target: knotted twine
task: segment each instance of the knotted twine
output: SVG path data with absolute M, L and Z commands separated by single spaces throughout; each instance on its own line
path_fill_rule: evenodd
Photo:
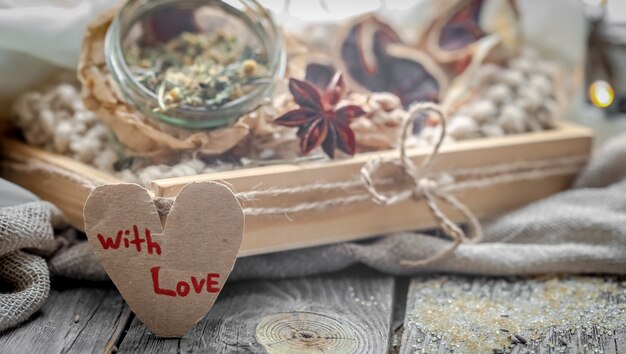
M 479 221 L 471 211 L 455 197 L 439 187 L 437 180 L 427 177 L 428 172 L 440 149 L 446 135 L 446 117 L 441 106 L 431 103 L 419 103 L 412 106 L 402 122 L 398 145 L 400 155 L 398 160 L 383 160 L 379 158 L 374 158 L 368 161 L 361 169 L 361 180 L 375 203 L 386 206 L 403 202 L 412 197 L 417 201 L 424 200 L 427 206 L 438 225 L 445 235 L 452 239 L 452 244 L 438 253 L 420 260 L 402 260 L 401 265 L 409 267 L 419 267 L 433 262 L 449 255 L 463 242 L 478 242 L 482 237 L 482 228 Z M 440 133 L 431 153 L 422 163 L 419 170 L 407 155 L 406 150 L 406 143 L 414 121 L 429 112 L 435 113 L 441 126 Z M 387 164 L 397 165 L 399 161 L 403 173 L 410 178 L 413 184 L 413 189 L 385 195 L 379 192 L 373 180 L 372 176 L 382 165 Z M 448 204 L 462 213 L 468 221 L 472 233 L 470 237 L 444 213 L 438 206 L 437 199 Z

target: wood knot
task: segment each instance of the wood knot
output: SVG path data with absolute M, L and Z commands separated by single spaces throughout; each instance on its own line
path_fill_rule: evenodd
M 265 349 L 269 353 L 304 353 L 317 352 L 340 353 L 354 353 L 358 345 L 358 337 L 350 326 L 343 321 L 324 315 L 307 312 L 291 312 L 274 314 L 264 318 L 256 327 L 256 339 Z

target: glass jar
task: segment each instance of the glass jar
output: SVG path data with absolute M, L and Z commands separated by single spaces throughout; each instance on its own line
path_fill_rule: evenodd
M 243 115 L 255 109 L 270 97 L 277 80 L 285 74 L 286 52 L 281 34 L 267 10 L 254 0 L 129 0 L 120 10 L 108 30 L 105 42 L 105 58 L 111 75 L 126 100 L 147 116 L 182 128 L 193 129 L 215 128 L 226 125 Z

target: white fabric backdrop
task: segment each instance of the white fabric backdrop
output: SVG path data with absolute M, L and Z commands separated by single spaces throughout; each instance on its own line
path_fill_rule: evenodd
M 0 0 L 0 101 L 10 98 L 48 76 L 58 68 L 74 69 L 77 63 L 83 33 L 87 24 L 100 13 L 115 4 L 118 0 Z M 586 27 L 580 0 L 519 0 L 524 15 L 524 27 L 529 42 L 569 63 L 581 62 L 584 52 Z M 288 14 L 283 13 L 286 0 L 260 0 L 277 14 L 280 21 L 292 26 L 302 19 L 309 23 L 317 21 L 335 21 L 380 8 L 381 0 L 347 0 L 337 1 L 291 0 Z M 385 0 L 385 16 L 398 25 L 407 24 L 413 26 L 425 17 L 425 7 L 431 0 Z

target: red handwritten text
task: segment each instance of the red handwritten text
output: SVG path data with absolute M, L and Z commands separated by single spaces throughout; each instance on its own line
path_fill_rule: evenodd
M 218 293 L 221 289 L 216 286 L 220 283 L 215 279 L 220 279 L 220 275 L 216 273 L 209 273 L 207 276 L 199 279 L 193 275 L 190 278 L 191 286 L 189 282 L 181 280 L 176 285 L 175 290 L 172 289 L 162 288 L 159 279 L 159 274 L 161 267 L 152 267 L 150 270 L 151 272 L 154 292 L 159 295 L 175 297 L 176 296 L 185 297 L 190 293 L 193 288 L 194 293 L 200 294 L 206 286 L 206 291 L 209 293 Z
M 137 252 L 141 252 L 143 243 L 149 254 L 161 255 L 161 248 L 158 242 L 152 240 L 150 229 L 145 228 L 144 234 L 146 238 L 142 238 L 136 225 L 132 226 L 133 233 L 132 237 L 130 236 L 131 230 L 119 230 L 115 238 L 110 237 L 106 237 L 101 234 L 97 234 L 97 237 L 101 244 L 104 250 L 115 249 L 119 249 L 122 243 L 124 247 L 128 249 L 134 246 Z

